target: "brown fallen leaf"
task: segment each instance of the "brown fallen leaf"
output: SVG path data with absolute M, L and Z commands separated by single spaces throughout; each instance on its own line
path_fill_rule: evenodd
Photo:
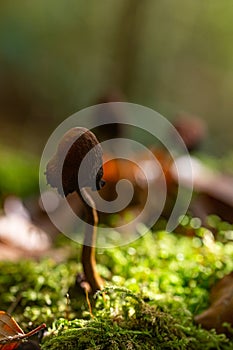
M 16 348 L 23 339 L 28 338 L 37 333 L 41 330 L 45 328 L 46 326 L 44 323 L 33 330 L 25 334 L 24 332 L 17 323 L 14 319 L 14 318 L 4 311 L 0 311 L 0 350 L 12 350 Z
M 200 324 L 206 329 L 215 329 L 219 333 L 225 333 L 230 336 L 228 329 L 228 327 L 224 326 L 224 323 L 229 323 L 233 328 L 233 272 L 223 277 L 212 289 L 210 297 L 211 305 L 209 308 L 199 315 L 195 317 L 195 321 Z

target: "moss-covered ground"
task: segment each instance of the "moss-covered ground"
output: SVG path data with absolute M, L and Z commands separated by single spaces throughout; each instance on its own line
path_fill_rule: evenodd
M 75 277 L 81 270 L 79 259 L 81 247 L 63 236 L 58 239 L 57 245 L 70 248 L 70 258 L 66 261 L 58 263 L 51 258 L 46 257 L 40 261 L 0 262 L 0 283 L 1 309 L 10 311 L 25 331 L 45 321 L 48 329 L 42 343 L 42 350 L 63 349 L 179 349 L 233 349 L 233 343 L 224 335 L 217 335 L 214 330 L 210 331 L 204 330 L 194 322 L 194 316 L 202 312 L 209 304 L 209 291 L 216 281 L 233 270 L 233 229 L 231 225 L 221 222 L 215 216 L 209 219 L 210 225 L 214 226 L 217 238 L 208 230 L 197 226 L 198 220 L 185 218 L 180 230 L 193 226 L 194 236 L 189 237 L 176 233 L 169 233 L 155 228 L 130 245 L 99 251 L 97 255 L 98 267 L 100 273 L 106 281 L 106 289 L 95 296 L 94 300 L 89 300 L 74 286 Z

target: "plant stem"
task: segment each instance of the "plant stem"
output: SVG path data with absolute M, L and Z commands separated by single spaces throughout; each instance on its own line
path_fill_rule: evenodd
M 102 280 L 97 271 L 96 266 L 95 252 L 96 236 L 98 221 L 98 217 L 94 202 L 90 195 L 87 193 L 86 189 L 81 189 L 79 195 L 84 205 L 86 214 L 86 226 L 81 259 L 86 280 L 90 285 L 93 294 L 98 290 L 102 289 L 103 285 Z

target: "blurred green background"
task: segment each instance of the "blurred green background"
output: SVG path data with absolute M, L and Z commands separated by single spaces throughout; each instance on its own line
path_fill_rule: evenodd
M 3 0 L 0 4 L 0 115 L 1 121 L 0 144 L 11 145 L 40 154 L 47 139 L 54 128 L 63 120 L 80 109 L 96 103 L 101 96 L 109 91 L 119 91 L 125 100 L 151 107 L 172 121 L 177 112 L 183 111 L 200 116 L 208 123 L 209 137 L 205 144 L 206 150 L 220 156 L 230 151 L 233 147 L 231 114 L 233 109 L 233 44 L 233 2 L 228 0 L 100 0 L 59 0 L 9 1 Z

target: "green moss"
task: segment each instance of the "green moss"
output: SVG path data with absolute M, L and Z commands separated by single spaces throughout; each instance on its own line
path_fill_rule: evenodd
M 19 261 L 18 263 L 6 262 L 0 262 L 0 293 L 1 297 L 0 306 L 1 310 L 6 310 L 10 309 L 19 323 L 25 328 L 31 322 L 38 324 L 45 321 L 50 325 L 55 318 L 64 316 L 67 305 L 66 293 L 73 280 L 79 266 L 71 262 L 68 264 L 56 264 L 52 259 L 46 259 L 39 263 L 34 261 Z
M 224 237 L 223 241 L 216 241 L 210 231 L 201 227 L 195 228 L 196 236 L 190 237 L 159 231 L 150 232 L 130 245 L 113 249 L 99 250 L 97 255 L 98 269 L 105 279 L 107 287 L 103 293 L 98 294 L 92 307 L 93 319 L 90 315 L 87 300 L 73 287 L 77 273 L 81 270 L 81 263 L 77 264 L 77 256 L 80 256 L 80 246 L 63 237 L 57 245 L 69 245 L 70 257 L 67 262 L 57 264 L 51 259 L 44 259 L 40 262 L 32 261 L 22 261 L 18 263 L 0 262 L 0 307 L 4 310 L 10 310 L 25 331 L 45 321 L 49 331 L 42 344 L 43 350 L 61 349 L 206 349 L 233 349 L 232 344 L 224 335 L 216 335 L 214 331 L 206 331 L 194 324 L 193 318 L 208 306 L 210 289 L 217 280 L 233 270 L 233 243 L 230 235 L 225 233 L 232 231 L 232 226 L 227 226 L 227 231 L 223 230 L 225 226 L 218 223 Z
M 231 349 L 230 341 L 223 335 L 216 335 L 214 331 L 209 332 L 200 329 L 192 324 L 191 314 L 184 314 L 181 309 L 179 316 L 174 317 L 170 314 L 153 305 L 146 303 L 139 297 L 124 288 L 117 288 L 111 287 L 104 290 L 104 297 L 101 304 L 105 305 L 104 309 L 97 307 L 96 314 L 94 318 L 88 321 L 77 320 L 69 321 L 62 319 L 54 323 L 50 336 L 46 338 L 42 346 L 42 350 L 69 349 L 77 350 L 84 349 L 166 349 L 188 349 L 192 350 L 217 349 Z

